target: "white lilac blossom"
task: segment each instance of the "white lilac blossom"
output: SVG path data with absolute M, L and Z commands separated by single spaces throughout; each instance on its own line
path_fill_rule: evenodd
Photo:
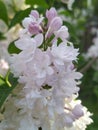
M 67 63 L 69 63 L 76 60 L 77 58 L 78 53 L 78 49 L 75 49 L 73 46 L 73 45 L 68 46 L 65 40 L 64 42 L 61 42 L 57 47 L 57 44 L 53 44 L 51 51 L 52 56 L 53 55 L 54 59 L 53 63 L 54 62 L 59 65 L 64 65 L 65 61 Z
M 66 130 L 84 130 L 88 127 L 86 126 L 90 124 L 94 121 L 89 117 L 92 116 L 92 112 L 91 114 L 85 106 L 82 106 L 82 109 L 83 111 L 82 110 L 81 113 L 80 112 L 80 111 L 76 110 L 77 112 L 75 113 L 77 114 L 82 114 L 82 113 L 83 112 L 85 114 L 82 116 L 77 120 L 73 123 L 73 127 L 68 129 L 68 128 L 63 129 Z M 81 100 L 77 100 L 78 95 L 74 95 L 69 99 L 65 99 L 66 103 L 66 107 L 70 106 L 69 107 L 71 110 L 74 106 L 73 112 L 72 110 L 73 113 L 74 109 L 78 109 L 76 108 L 81 107 Z M 70 104 L 69 102 L 70 99 Z M 77 107 L 74 107 L 75 106 Z
M 13 54 L 10 59 L 10 68 L 15 77 L 18 77 L 18 82 L 22 85 L 17 87 L 16 86 L 16 91 L 10 96 L 5 104 L 6 109 L 4 113 L 5 118 L 0 124 L 0 128 L 3 130 L 39 130 L 40 128 L 43 130 L 65 130 L 67 127 L 67 130 L 73 128 L 76 121 L 85 116 L 84 114 L 83 107 L 80 102 L 75 104 L 76 105 L 71 105 L 72 101 L 74 100 L 73 95 L 76 95 L 79 90 L 78 84 L 79 86 L 80 81 L 79 81 L 82 76 L 82 74 L 76 71 L 76 70 L 72 61 L 76 62 L 78 54 L 79 54 L 78 49 L 75 49 L 72 43 L 70 43 L 67 39 L 69 35 L 67 26 L 62 25 L 62 21 L 57 14 L 55 8 L 51 8 L 51 9 L 46 11 L 46 17 L 48 20 L 47 25 L 42 21 L 46 18 L 40 17 L 38 11 L 32 10 L 29 16 L 22 21 L 24 28 L 22 32 L 20 32 L 20 37 L 15 43 L 16 47 L 22 51 L 18 54 Z M 35 23 L 38 26 L 36 33 L 35 27 Z M 87 118 L 90 118 L 89 115 L 87 115 Z M 86 124 L 84 120 L 85 127 L 87 123 Z M 7 118 L 10 117 L 12 118 Z
M 72 8 L 72 6 L 75 0 L 61 0 L 62 2 L 67 4 L 69 10 L 73 9 Z
M 18 92 L 20 92 L 23 86 L 19 85 L 18 88 L 16 88 L 11 96 L 9 96 L 8 101 L 7 103 L 6 101 L 4 105 L 6 109 L 3 116 L 2 114 L 0 120 L 4 120 L 0 123 L 0 129 L 3 130 L 38 130 L 37 124 L 39 127 L 40 125 L 39 121 L 35 118 L 32 118 L 32 115 L 29 115 L 33 113 L 31 112 L 29 108 L 24 114 L 21 110 L 21 108 L 16 107 L 16 103 L 20 101 L 18 100 L 21 99 L 21 95 L 18 94 Z M 66 113 L 68 109 L 70 110 L 78 106 L 82 107 L 83 113 L 84 113 L 80 118 L 73 122 L 73 126 L 71 127 L 65 127 L 64 129 L 62 128 L 63 122 L 61 122 L 63 115 L 59 117 L 58 117 L 55 112 L 55 118 L 49 120 L 49 118 L 45 112 L 47 112 L 46 109 L 42 110 L 41 108 L 41 111 L 40 116 L 43 115 L 42 119 L 43 119 L 42 123 L 43 127 L 43 130 L 79 130 L 83 129 L 84 130 L 88 127 L 86 126 L 90 124 L 94 121 L 89 117 L 93 115 L 88 111 L 86 107 L 82 106 L 81 105 L 81 101 L 76 99 L 77 96 L 76 95 L 72 95 L 72 97 L 68 99 L 67 97 L 65 100 L 65 107 Z M 70 117 L 66 114 L 66 120 L 70 123 L 72 121 Z M 35 114 L 36 115 L 38 111 L 38 107 L 36 107 L 35 112 L 34 110 Z M 37 102 L 39 103 L 35 105 L 37 105 L 41 102 Z M 48 110 L 51 112 L 51 109 Z M 78 110 L 77 114 L 79 112 L 80 114 L 81 110 L 80 113 Z M 14 96 L 12 95 L 16 95 L 16 97 Z M 24 103 L 25 103 L 24 101 L 23 105 L 24 107 Z M 71 114 L 70 116 L 73 114 L 71 113 L 69 114 Z M 16 98 L 17 96 L 17 100 Z M 31 104 L 31 101 L 30 102 Z M 26 107 L 25 108 L 26 110 Z M 46 117 L 45 115 L 46 114 Z

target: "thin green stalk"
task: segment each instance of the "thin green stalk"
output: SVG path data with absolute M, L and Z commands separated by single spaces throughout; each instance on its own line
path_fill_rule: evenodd
M 11 87 L 11 85 L 9 81 L 9 79 L 10 69 L 9 69 L 5 77 L 6 84 L 10 87 Z

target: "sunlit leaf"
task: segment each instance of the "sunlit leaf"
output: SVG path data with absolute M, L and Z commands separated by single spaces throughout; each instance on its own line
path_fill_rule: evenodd
M 44 8 L 48 8 L 48 6 L 45 0 L 35 0 L 37 1 L 33 0 L 27 0 L 25 1 L 27 5 L 28 4 L 32 6 L 36 5 L 41 6 Z

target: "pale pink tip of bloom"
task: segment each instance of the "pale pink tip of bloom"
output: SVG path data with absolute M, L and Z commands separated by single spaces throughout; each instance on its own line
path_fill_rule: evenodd
M 39 14 L 38 11 L 34 10 L 32 10 L 30 14 L 32 16 L 36 18 L 37 20 L 39 18 Z
M 59 17 L 55 17 L 51 22 L 47 32 L 46 34 L 46 38 L 49 38 L 55 31 L 59 30 L 62 25 L 62 19 Z
M 42 31 L 41 27 L 39 27 L 41 26 L 35 23 L 30 23 L 28 29 L 29 33 L 33 35 L 36 34 L 43 32 Z
M 54 30 L 52 31 L 57 31 L 59 28 L 60 30 L 60 28 L 62 25 L 62 19 L 60 17 L 55 17 L 51 22 L 50 24 L 50 28 Z
M 46 11 L 46 16 L 50 22 L 55 16 L 56 18 L 57 14 L 56 9 L 52 7 L 51 9 Z

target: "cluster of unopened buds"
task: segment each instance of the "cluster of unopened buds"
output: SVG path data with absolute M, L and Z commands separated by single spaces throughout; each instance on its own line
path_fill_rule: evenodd
M 24 28 L 20 33 L 20 37 L 15 43 L 16 47 L 20 49 L 20 54 L 13 54 L 10 59 L 10 65 L 11 71 L 18 80 L 21 85 L 17 87 L 14 93 L 10 96 L 5 104 L 6 108 L 5 113 L 5 119 L 0 123 L 2 130 L 60 130 L 64 130 L 69 129 L 76 130 L 80 130 L 78 124 L 75 127 L 75 122 L 83 120 L 87 111 L 86 109 L 84 113 L 84 108 L 80 102 L 75 101 L 76 95 L 78 94 L 79 88 L 78 89 L 79 80 L 83 75 L 75 70 L 73 62 L 77 62 L 78 50 L 79 49 L 75 49 L 72 43 L 68 41 L 69 34 L 67 26 L 63 26 L 62 20 L 57 14 L 55 8 L 50 8 L 52 9 L 46 11 L 46 18 L 40 17 L 39 13 L 35 10 L 31 11 L 30 15 L 23 20 L 22 24 Z M 87 127 L 85 126 L 89 124 L 93 121 L 88 117 L 92 114 L 88 113 L 86 119 L 87 117 L 88 122 L 82 121 L 83 125 L 83 130 Z

